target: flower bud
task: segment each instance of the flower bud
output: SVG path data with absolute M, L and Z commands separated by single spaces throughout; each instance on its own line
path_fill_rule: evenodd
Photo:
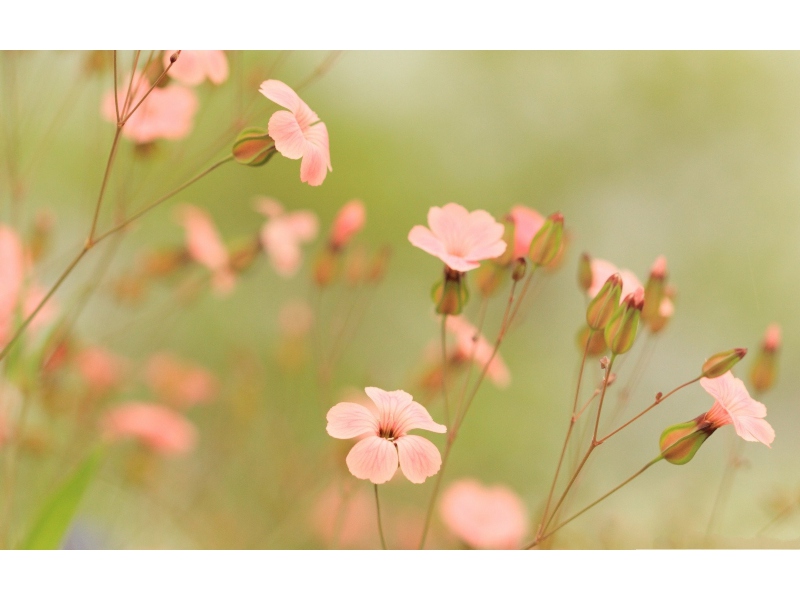
M 755 360 L 750 372 L 750 378 L 754 389 L 760 393 L 766 392 L 773 387 L 777 373 L 777 353 L 779 349 L 781 340 L 781 332 L 778 325 L 774 324 L 769 326 L 765 334 L 760 351 Z
M 549 216 L 534 237 L 532 241 L 528 255 L 532 263 L 538 266 L 545 266 L 552 262 L 558 255 L 562 246 L 563 230 L 564 221 L 563 216 L 559 211 Z
M 338 265 L 337 256 L 330 248 L 326 248 L 317 258 L 314 268 L 314 279 L 317 285 L 322 288 L 331 284 L 335 279 L 338 273 Z
M 702 367 L 702 377 L 709 378 L 716 378 L 726 373 L 746 355 L 747 348 L 736 348 L 731 350 L 717 353 L 707 359 Z
M 642 318 L 646 323 L 659 318 L 662 306 L 662 302 L 665 296 L 666 266 L 666 260 L 663 256 L 659 256 L 651 267 L 650 276 L 645 287 L 645 300 L 642 312 Z
M 36 213 L 29 243 L 29 251 L 31 259 L 34 263 L 39 261 L 50 248 L 52 240 L 52 233 L 55 222 L 55 217 L 51 210 L 40 210 Z
M 607 348 L 605 342 L 603 329 L 593 330 L 587 326 L 583 326 L 579 332 L 577 338 L 577 346 L 582 353 L 586 348 L 587 356 L 591 357 L 595 357 L 604 353 Z M 588 340 L 588 349 L 587 346 L 587 338 Z
M 622 280 L 620 274 L 616 273 L 611 275 L 597 294 L 590 302 L 587 308 L 586 316 L 589 327 L 596 330 L 604 329 L 608 323 L 614 312 L 620 305 L 620 300 L 622 289 Z
M 526 261 L 524 257 L 521 257 L 515 260 L 513 264 L 512 277 L 513 281 L 518 282 L 524 278 L 526 271 L 527 265 Z
M 367 267 L 367 259 L 365 246 L 357 245 L 348 254 L 345 266 L 345 278 L 348 284 L 352 286 L 357 286 L 365 276 Z
M 329 239 L 329 244 L 334 251 L 338 251 L 345 246 L 355 234 L 363 228 L 366 218 L 365 207 L 361 200 L 355 199 L 346 203 L 338 212 L 333 223 Z
M 636 336 L 644 299 L 644 292 L 642 288 L 638 288 L 635 292 L 627 296 L 615 311 L 605 328 L 604 333 L 606 343 L 611 352 L 617 355 L 627 352 L 632 346 Z
M 661 435 L 659 444 L 662 454 L 667 461 L 673 464 L 682 465 L 688 463 L 694 456 L 704 442 L 716 430 L 705 422 L 705 413 L 691 421 L 674 425 L 665 429 Z
M 444 281 L 435 285 L 432 290 L 432 297 L 436 305 L 436 312 L 439 314 L 450 315 L 457 315 L 461 313 L 468 300 L 469 296 L 466 285 L 461 273 L 445 266 L 445 276 Z
M 586 253 L 582 253 L 579 259 L 578 272 L 578 282 L 580 287 L 584 292 L 588 291 L 592 284 L 593 280 L 593 275 L 591 265 L 591 257 Z
M 233 145 L 232 153 L 236 161 L 241 164 L 255 167 L 264 165 L 272 156 L 275 152 L 274 142 L 265 130 L 254 127 L 250 127 L 245 129 L 239 133 Z

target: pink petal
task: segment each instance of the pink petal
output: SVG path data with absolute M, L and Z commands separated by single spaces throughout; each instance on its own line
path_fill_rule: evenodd
M 196 445 L 197 432 L 193 425 L 178 413 L 168 408 L 151 404 L 133 402 L 121 405 L 107 412 L 102 425 L 107 437 L 113 439 L 135 438 L 153 450 L 165 454 L 174 455 L 187 453 Z
M 169 70 L 169 76 L 179 82 L 185 85 L 194 86 L 201 84 L 206 77 L 206 71 L 203 56 L 201 51 L 197 51 L 183 50 L 175 63 L 173 63 Z M 171 56 L 177 51 L 165 51 L 163 58 L 163 64 L 165 68 L 169 65 Z
M 747 441 L 753 441 L 760 442 L 770 447 L 775 438 L 775 431 L 765 419 L 744 416 L 734 420 L 733 424 L 738 435 Z
M 291 159 L 298 159 L 302 158 L 307 148 L 307 143 L 297 120 L 292 113 L 285 111 L 278 111 L 273 114 L 268 123 L 268 132 L 275 142 L 276 149 L 285 157 Z
M 371 436 L 356 443 L 346 457 L 346 463 L 351 473 L 359 479 L 368 479 L 375 484 L 385 483 L 393 477 L 398 465 L 398 455 L 394 445 L 386 439 L 375 436 Z
M 184 205 L 178 209 L 177 216 L 186 231 L 186 242 L 187 250 L 192 259 L 205 266 L 210 270 L 217 271 L 228 264 L 228 254 L 210 217 L 206 212 L 194 206 Z
M 219 85 L 228 79 L 229 71 L 228 62 L 224 52 L 220 50 L 205 51 L 205 66 L 207 75 L 210 81 L 216 85 Z
M 178 140 L 187 136 L 193 128 L 193 119 L 198 107 L 197 97 L 193 90 L 177 85 L 173 85 L 163 88 L 155 88 L 130 118 L 123 129 L 123 135 L 141 144 L 148 143 L 159 139 Z M 146 87 L 141 92 L 142 96 L 146 91 Z M 132 108 L 138 100 L 134 99 Z
M 536 211 L 525 206 L 517 205 L 512 208 L 510 212 L 511 217 L 514 222 L 514 231 L 515 239 L 514 258 L 525 257 L 529 251 L 532 240 L 535 235 L 543 225 L 545 218 Z
M 374 414 L 367 408 L 358 404 L 350 402 L 341 402 L 331 408 L 327 414 L 327 426 L 326 431 L 333 437 L 339 439 L 348 439 L 367 434 L 378 435 L 378 421 Z
M 314 240 L 317 235 L 319 226 L 316 214 L 311 211 L 303 210 L 290 213 L 285 217 L 289 227 L 294 233 L 298 240 L 304 242 L 309 242 Z
M 447 430 L 446 426 L 434 422 L 427 409 L 417 402 L 413 401 L 396 414 L 394 431 L 396 436 L 402 436 L 412 429 L 421 429 L 444 434 Z
M 428 223 L 433 234 L 444 242 L 446 247 L 451 250 L 451 246 L 457 239 L 460 234 L 463 224 L 469 219 L 469 211 L 464 207 L 455 203 L 449 203 L 442 207 L 430 207 L 428 214 Z
M 412 228 L 408 235 L 408 239 L 411 244 L 438 258 L 446 255 L 446 251 L 443 242 L 431 232 L 428 228 L 421 225 L 417 225 Z
M 506 248 L 506 242 L 502 240 L 504 230 L 504 226 L 496 221 L 489 213 L 483 210 L 477 210 L 470 213 L 465 227 L 461 234 L 464 247 L 468 250 L 464 258 L 478 261 L 484 259 L 495 258 L 503 254 Z
M 300 175 L 301 182 L 306 182 L 312 186 L 317 186 L 322 184 L 327 174 L 325 150 L 313 144 L 308 143 L 304 152 L 301 164 Z
M 300 128 L 304 129 L 319 120 L 318 116 L 307 105 L 289 86 L 284 83 L 277 80 L 266 80 L 261 85 L 259 91 L 269 99 L 281 106 L 288 109 L 296 118 Z M 274 138 L 270 131 L 270 135 Z
M 437 473 L 440 469 L 442 460 L 438 448 L 430 441 L 422 437 L 414 435 L 406 435 L 395 440 L 399 457 L 400 467 L 405 476 L 413 483 L 423 483 L 425 479 Z
M 9 338 L 14 319 L 14 315 L 19 301 L 24 277 L 24 259 L 22 243 L 15 230 L 5 224 L 0 224 L 0 342 L 5 343 Z
M 340 208 L 335 217 L 331 229 L 330 240 L 331 244 L 337 247 L 342 247 L 348 244 L 352 237 L 364 227 L 366 220 L 366 211 L 363 201 L 356 199 L 352 199 L 346 203 Z
M 414 401 L 411 395 L 402 390 L 386 391 L 376 387 L 366 387 L 365 392 L 373 401 L 378 409 L 380 423 L 386 423 L 390 421 L 394 423 L 396 415 L 400 414 Z

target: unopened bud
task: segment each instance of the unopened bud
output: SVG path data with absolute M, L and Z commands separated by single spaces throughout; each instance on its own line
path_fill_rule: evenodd
M 781 342 L 781 330 L 779 325 L 775 324 L 771 324 L 766 330 L 762 346 L 763 350 L 766 352 L 774 353 L 779 349 Z
M 436 306 L 436 312 L 439 314 L 450 315 L 457 315 L 461 313 L 468 300 L 469 296 L 467 288 L 462 273 L 445 267 L 445 276 L 444 281 L 436 284 L 432 290 L 432 297 Z
M 337 256 L 330 248 L 326 248 L 318 257 L 314 267 L 314 279 L 317 285 L 322 288 L 331 284 L 335 279 L 338 273 L 338 265 Z
M 747 348 L 736 348 L 731 350 L 717 353 L 707 359 L 702 367 L 702 377 L 709 378 L 716 378 L 726 373 L 744 357 L 747 352 Z
M 546 266 L 546 270 L 551 273 L 557 271 L 561 266 L 567 253 L 567 250 L 570 244 L 571 237 L 571 233 L 565 230 L 562 237 L 562 241 L 558 250 L 555 256 Z
M 264 165 L 272 156 L 275 152 L 275 147 L 273 139 L 268 135 L 267 131 L 256 127 L 252 127 L 245 129 L 239 133 L 233 145 L 232 153 L 236 161 L 240 164 L 256 167 Z
M 549 216 L 533 238 L 528 255 L 532 263 L 538 266 L 545 266 L 551 263 L 559 253 L 563 242 L 563 233 L 564 221 L 563 216 L 559 211 Z
M 761 348 L 754 362 L 750 372 L 750 377 L 753 388 L 760 393 L 765 392 L 772 388 L 775 382 L 777 374 L 777 353 L 780 347 L 781 339 L 781 332 L 778 325 L 774 324 L 768 327 L 763 340 Z
M 329 239 L 329 244 L 334 251 L 338 251 L 349 243 L 350 239 L 365 226 L 366 214 L 365 207 L 362 201 L 357 199 L 353 199 L 345 204 L 339 211 L 334 219 Z
M 586 319 L 590 328 L 597 330 L 604 329 L 614 313 L 620 305 L 620 299 L 622 291 L 622 280 L 620 275 L 617 273 L 611 275 L 597 294 L 590 302 L 587 308 Z
M 588 291 L 592 284 L 593 280 L 593 275 L 591 265 L 591 257 L 586 253 L 582 253 L 579 259 L 578 272 L 578 281 L 580 288 L 584 291 Z
M 175 63 L 178 59 L 181 53 L 181 50 L 178 50 L 170 56 L 170 63 Z
M 512 277 L 513 281 L 517 282 L 523 279 L 525 275 L 526 271 L 527 265 L 526 261 L 524 257 L 518 257 L 514 262 L 512 273 Z
M 680 465 L 688 463 L 694 456 L 704 442 L 715 430 L 705 420 L 705 413 L 691 421 L 674 425 L 665 429 L 661 435 L 659 445 L 663 456 L 669 463 Z
M 642 288 L 638 288 L 635 292 L 627 296 L 615 311 L 604 330 L 605 341 L 612 353 L 616 355 L 622 354 L 630 350 L 635 340 L 637 332 L 644 299 L 644 292 Z
M 347 258 L 345 266 L 345 278 L 351 286 L 357 286 L 365 276 L 367 265 L 366 249 L 362 245 L 358 245 L 349 252 Z
M 666 266 L 666 260 L 663 256 L 659 256 L 651 268 L 650 276 L 645 287 L 645 300 L 642 313 L 642 319 L 648 323 L 652 320 L 659 318 L 663 300 L 665 296 Z
M 603 330 L 592 330 L 587 326 L 583 326 L 579 332 L 577 338 L 577 345 L 582 353 L 586 348 L 587 356 L 592 357 L 598 356 L 604 353 L 607 349 L 604 338 Z

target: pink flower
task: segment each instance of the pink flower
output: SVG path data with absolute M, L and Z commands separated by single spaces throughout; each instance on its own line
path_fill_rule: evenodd
M 270 100 L 289 110 L 287 111 L 278 111 L 271 116 L 268 125 L 268 133 L 275 143 L 275 148 L 285 157 L 291 159 L 302 159 L 301 168 L 301 181 L 313 186 L 322 184 L 328 171 L 332 171 L 329 148 L 329 138 L 326 126 L 299 96 L 286 84 L 277 80 L 266 80 L 261 85 L 259 91 Z
M 781 344 L 781 327 L 777 324 L 774 323 L 769 325 L 765 333 L 762 345 L 764 350 L 767 352 L 776 352 L 779 348 Z
M 474 479 L 464 479 L 451 484 L 443 494 L 440 507 L 440 512 L 447 527 L 470 547 L 480 549 L 510 549 L 519 548 L 523 538 L 527 532 L 529 524 L 526 508 L 520 498 L 510 489 L 501 485 L 485 487 Z
M 453 271 L 465 272 L 477 268 L 480 260 L 495 258 L 503 254 L 507 244 L 502 240 L 504 226 L 496 221 L 490 214 L 482 210 L 469 212 L 463 207 L 453 202 L 441 207 L 431 207 L 428 213 L 428 223 L 431 229 L 418 225 L 413 227 L 408 236 L 411 244 L 439 258 Z
M 185 205 L 178 208 L 177 215 L 179 221 L 186 231 L 186 243 L 187 251 L 192 259 L 212 271 L 212 285 L 219 294 L 226 294 L 231 292 L 235 284 L 235 275 L 231 267 L 228 251 L 223 244 L 210 216 L 205 211 L 193 206 Z
M 633 272 L 624 269 L 620 270 L 613 264 L 603 259 L 591 258 L 592 283 L 587 292 L 589 298 L 594 298 L 612 274 L 619 273 L 621 277 L 623 287 L 621 297 L 623 299 L 643 286 Z
M 487 375 L 498 387 L 503 388 L 508 386 L 510 382 L 510 374 L 506 365 L 498 353 L 492 358 L 494 347 L 487 341 L 485 337 L 479 334 L 477 328 L 461 316 L 448 316 L 445 326 L 456 335 L 456 356 L 463 360 L 470 360 L 471 357 L 479 368 L 483 368 L 491 358 L 491 362 L 487 371 Z
M 153 451 L 166 455 L 177 455 L 187 453 L 193 449 L 196 443 L 197 433 L 195 427 L 180 414 L 169 408 L 152 404 L 132 402 L 115 407 L 106 413 L 102 422 L 102 428 L 108 440 L 135 439 Z
M 284 277 L 291 277 L 296 273 L 302 262 L 301 243 L 307 243 L 314 240 L 318 231 L 318 221 L 316 216 L 313 212 L 304 210 L 285 213 L 283 208 L 278 202 L 263 197 L 255 208 L 270 218 L 262 228 L 260 234 L 261 243 L 277 273 Z
M 185 409 L 195 405 L 207 403 L 213 400 L 218 392 L 219 385 L 216 378 L 207 370 L 188 362 L 183 361 L 168 353 L 162 352 L 154 355 L 149 359 L 145 369 L 145 377 L 149 386 L 159 398 L 177 408 Z
M 391 479 L 399 465 L 404 475 L 413 483 L 423 483 L 425 479 L 437 473 L 441 465 L 441 456 L 435 445 L 423 437 L 406 434 L 410 429 L 421 429 L 441 433 L 446 433 L 446 427 L 434 422 L 426 409 L 412 399 L 411 395 L 401 390 L 387 391 L 374 387 L 366 387 L 365 391 L 375 404 L 378 410 L 367 408 L 356 403 L 340 402 L 327 412 L 327 431 L 333 438 L 348 439 L 366 435 L 350 451 L 345 461 L 351 473 L 359 479 L 367 479 L 376 484 L 385 483 Z
M 192 130 L 194 116 L 198 108 L 198 101 L 195 93 L 190 89 L 175 85 L 162 88 L 154 88 L 126 123 L 122 131 L 122 135 L 138 144 L 145 144 L 159 139 L 178 140 L 187 136 Z M 146 79 L 137 73 L 133 78 L 134 92 L 128 107 L 129 112 L 145 95 L 150 86 Z M 102 115 L 108 122 L 117 123 L 113 90 L 109 90 L 104 96 L 102 102 Z M 124 105 L 127 87 L 118 91 L 118 105 L 121 113 Z
M 4 224 L 0 224 L 0 344 L 5 345 L 11 337 L 15 314 L 23 285 L 25 267 L 23 247 L 18 234 L 10 227 Z
M 764 419 L 767 411 L 765 405 L 751 398 L 743 382 L 728 371 L 722 376 L 710 379 L 704 378 L 700 380 L 700 384 L 715 400 L 714 404 L 704 417 L 705 421 L 712 424 L 715 429 L 732 423 L 737 434 L 746 441 L 757 441 L 769 446 L 774 441 L 775 433 L 772 427 Z
M 75 358 L 78 371 L 91 389 L 98 393 L 103 393 L 117 386 L 122 380 L 126 367 L 125 361 L 102 347 L 96 346 L 90 346 L 80 351 Z
M 351 238 L 363 228 L 366 219 L 365 208 L 363 202 L 357 199 L 353 199 L 345 204 L 338 212 L 333 222 L 330 237 L 330 245 L 336 248 L 341 248 L 347 245 Z
M 206 78 L 217 86 L 227 80 L 229 72 L 228 62 L 224 52 L 220 50 L 194 51 L 182 50 L 178 59 L 169 70 L 169 76 L 184 85 L 193 86 L 200 85 Z M 163 57 L 163 63 L 165 68 L 169 65 L 171 56 L 176 51 L 166 51 Z
M 545 222 L 545 218 L 536 211 L 525 206 L 517 205 L 512 208 L 510 212 L 510 217 L 514 224 L 515 245 L 513 257 L 514 259 L 527 256 L 533 238 Z

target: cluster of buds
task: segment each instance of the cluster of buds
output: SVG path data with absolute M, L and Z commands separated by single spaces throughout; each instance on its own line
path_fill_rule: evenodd
M 622 279 L 618 272 L 611 275 L 597 294 L 589 303 L 586 314 L 587 327 L 579 335 L 579 341 L 583 347 L 587 348 L 587 354 L 594 355 L 599 354 L 606 348 L 616 355 L 628 352 L 634 343 L 638 331 L 639 323 L 645 300 L 645 294 L 643 288 L 637 288 L 635 292 L 629 294 L 620 302 L 622 291 Z M 584 269 L 579 268 L 579 279 L 583 286 Z M 582 266 L 587 261 L 582 260 Z

